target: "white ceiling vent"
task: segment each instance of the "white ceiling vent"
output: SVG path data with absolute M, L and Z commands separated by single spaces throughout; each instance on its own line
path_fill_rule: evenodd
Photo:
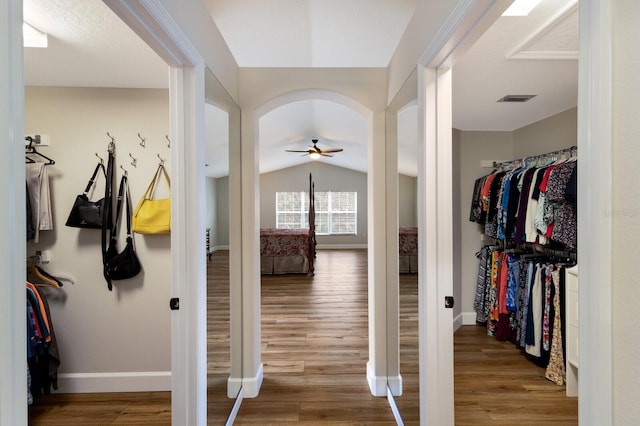
M 502 98 L 498 99 L 497 102 L 525 102 L 536 96 L 537 95 L 507 95 Z

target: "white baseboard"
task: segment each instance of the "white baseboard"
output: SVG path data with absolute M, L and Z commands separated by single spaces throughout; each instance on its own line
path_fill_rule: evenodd
M 248 398 L 254 398 L 258 396 L 261 386 L 263 379 L 264 372 L 263 368 L 263 364 L 261 363 L 258 371 L 255 377 L 251 378 L 247 378 L 243 379 L 242 384 L 242 391 L 243 397 Z
M 392 394 L 394 396 L 401 396 L 402 394 L 402 378 L 401 374 L 396 376 L 392 376 L 388 377 L 388 389 Z
M 378 397 L 387 396 L 387 376 L 375 376 L 375 375 L 371 367 L 371 364 L 370 360 L 367 364 L 367 379 L 372 395 Z
M 476 321 L 477 315 L 475 312 L 463 312 L 462 314 L 461 312 L 462 321 L 462 325 L 476 325 Z
M 230 398 L 236 398 L 240 393 L 242 389 L 242 379 L 240 378 L 229 378 L 227 381 L 227 397 Z
M 58 388 L 57 393 L 82 393 L 105 392 L 136 392 L 159 391 L 171 391 L 171 371 L 160 371 L 158 372 L 125 372 L 103 373 L 73 373 L 59 374 L 58 379 Z

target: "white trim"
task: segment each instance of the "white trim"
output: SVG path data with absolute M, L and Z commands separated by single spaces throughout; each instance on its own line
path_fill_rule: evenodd
M 403 382 L 402 375 L 398 374 L 400 375 L 392 376 L 387 376 L 387 380 L 388 390 L 395 396 L 401 396 L 403 392 Z
M 376 376 L 373 367 L 372 362 L 368 360 L 367 365 L 367 380 L 370 389 L 373 396 L 378 397 L 386 396 L 387 392 L 387 384 L 388 380 L 387 376 Z
M 163 5 L 156 1 L 148 0 L 102 0 L 110 8 L 143 40 L 166 62 L 170 65 L 179 67 L 193 65 L 202 61 L 201 57 L 183 32 L 177 25 Z
M 0 334 L 0 419 L 1 425 L 24 425 L 28 424 L 27 397 L 27 372 L 25 304 L 25 290 L 21 283 L 25 283 L 25 255 L 26 251 L 25 230 L 25 169 L 23 165 L 24 107 L 22 24 L 22 0 L 0 0 L 0 92 L 4 94 L 0 99 L 0 143 L 2 147 L 0 158 L 0 203 L 6 207 L 0 211 L 0 234 L 2 238 L 0 244 Z
M 232 426 L 234 423 L 242 403 L 244 396 L 241 388 L 235 397 L 235 399 L 234 404 L 225 424 L 225 426 Z
M 474 325 L 478 324 L 476 322 L 477 316 L 476 312 L 463 312 L 460 314 L 462 322 L 462 325 Z
M 529 60 L 578 60 L 579 55 L 577 51 L 521 51 L 513 54 L 507 58 L 516 60 L 520 59 Z
M 81 393 L 104 392 L 136 392 L 171 391 L 171 371 L 159 371 L 157 372 L 123 372 L 101 373 L 75 373 L 59 374 L 58 379 L 58 389 L 55 393 Z
M 580 44 L 578 99 L 578 142 L 580 162 L 580 172 L 578 176 L 578 209 L 580 213 L 578 224 L 578 253 L 580 265 L 579 308 L 579 342 L 580 364 L 579 393 L 579 423 L 605 426 L 613 423 L 612 287 L 612 216 L 610 212 L 612 204 L 612 65 L 613 1 L 581 0 L 579 8 Z
M 204 191 L 204 164 L 200 159 L 204 157 L 204 65 L 190 68 L 171 68 L 170 75 L 171 140 L 179 143 L 171 143 L 172 185 L 172 222 L 171 245 L 177 249 L 171 251 L 172 263 L 172 284 L 171 297 L 179 297 L 182 309 L 172 312 L 172 424 L 206 425 L 207 408 L 206 319 L 206 258 L 204 244 L 200 243 L 205 231 L 205 197 L 200 196 Z
M 578 8 L 578 0 L 572 0 L 571 2 L 541 25 L 541 26 L 505 55 L 505 59 L 571 59 L 578 60 L 578 51 L 528 51 L 527 48 L 539 40 L 573 13 L 577 12 Z
M 264 366 L 260 362 L 258 370 L 255 376 L 250 378 L 246 377 L 242 378 L 242 393 L 244 397 L 249 398 L 254 398 L 258 396 L 261 385 L 263 381 L 264 375 Z
M 235 398 L 242 393 L 242 379 L 240 378 L 235 378 L 229 377 L 227 380 L 227 397 L 230 398 Z
M 387 388 L 387 399 L 389 403 L 390 407 L 395 419 L 398 426 L 404 426 L 404 423 L 401 414 L 397 405 L 393 394 L 390 388 Z
M 495 0 L 479 2 L 474 0 L 460 0 L 444 23 L 418 60 L 418 64 L 433 68 L 450 68 L 495 21 L 510 4 L 512 0 Z

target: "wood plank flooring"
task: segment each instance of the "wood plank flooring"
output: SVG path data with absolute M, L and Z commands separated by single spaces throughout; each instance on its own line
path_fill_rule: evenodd
M 318 254 L 316 273 L 313 277 L 301 275 L 262 276 L 262 345 L 265 376 L 260 395 L 253 399 L 244 399 L 235 425 L 284 425 L 288 424 L 323 425 L 334 424 L 395 425 L 386 398 L 372 398 L 366 382 L 366 365 L 368 354 L 366 251 L 352 250 L 329 251 L 321 250 Z M 564 389 L 544 379 L 544 371 L 530 362 L 512 345 L 487 336 L 482 327 L 464 326 L 455 333 L 455 405 L 457 425 L 577 425 L 577 399 L 564 397 Z M 47 395 L 30 408 L 30 425 L 105 425 L 109 424 L 170 425 L 170 392 L 147 393 L 85 394 Z M 208 424 L 223 425 L 234 401 L 225 397 L 228 366 L 228 252 L 214 253 L 208 273 Z M 417 275 L 400 275 L 400 316 L 401 364 L 405 392 L 396 399 L 406 425 L 419 425 L 418 384 Z

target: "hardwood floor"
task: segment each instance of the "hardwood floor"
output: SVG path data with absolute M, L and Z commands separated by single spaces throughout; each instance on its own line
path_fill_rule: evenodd
M 262 276 L 262 348 L 265 377 L 259 397 L 244 399 L 235 424 L 283 425 L 292 423 L 311 425 L 344 424 L 391 425 L 395 423 L 386 399 L 371 397 L 366 380 L 366 363 L 368 359 L 367 286 L 366 251 L 337 250 L 318 252 L 315 276 L 294 275 Z M 577 425 L 577 399 L 564 397 L 564 388 L 544 379 L 544 371 L 530 362 L 512 345 L 487 336 L 483 327 L 464 326 L 455 333 L 455 405 L 457 425 Z M 102 425 L 111 424 L 170 425 L 170 392 L 46 395 L 30 408 L 30 425 Z M 234 401 L 225 397 L 228 366 L 228 252 L 216 252 L 209 263 L 208 284 L 208 424 L 223 425 Z M 397 402 L 406 425 L 418 425 L 417 275 L 400 275 L 400 311 L 401 369 L 405 391 Z

